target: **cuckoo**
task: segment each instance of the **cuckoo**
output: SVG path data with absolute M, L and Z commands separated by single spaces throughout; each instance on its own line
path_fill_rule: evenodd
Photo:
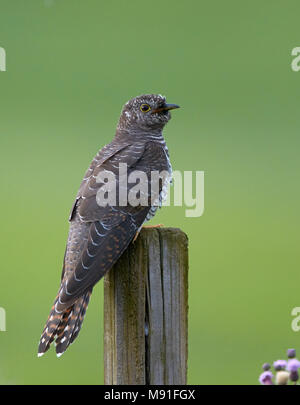
M 82 181 L 69 217 L 70 226 L 64 259 L 60 286 L 56 297 L 40 339 L 38 357 L 42 356 L 50 347 L 51 343 L 55 341 L 57 357 L 61 355 L 76 338 L 80 330 L 94 285 L 109 271 L 129 245 L 135 239 L 144 223 L 153 217 L 163 201 L 172 173 L 168 150 L 162 134 L 163 129 L 171 117 L 170 110 L 180 108 L 175 104 L 168 104 L 162 95 L 147 94 L 129 100 L 123 107 L 115 135 L 112 142 L 102 148 L 94 158 Z M 139 179 L 139 188 L 137 192 L 137 185 L 132 179 Z M 167 173 L 167 175 L 151 176 L 154 174 Z M 157 187 L 153 187 L 154 179 L 156 179 Z M 116 188 L 108 187 L 108 182 Z M 115 181 L 110 181 L 112 175 Z M 115 198 L 108 198 L 109 194 Z M 139 177 L 136 173 L 144 175 Z

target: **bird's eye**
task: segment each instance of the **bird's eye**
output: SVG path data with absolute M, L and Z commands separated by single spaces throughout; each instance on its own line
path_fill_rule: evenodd
M 140 106 L 140 110 L 143 112 L 147 112 L 152 108 L 147 104 L 143 104 Z

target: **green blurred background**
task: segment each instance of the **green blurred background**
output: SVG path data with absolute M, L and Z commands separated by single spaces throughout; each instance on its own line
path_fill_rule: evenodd
M 79 339 L 59 360 L 51 349 L 41 360 L 36 357 L 38 341 L 58 287 L 68 228 L 68 213 L 84 173 L 97 150 L 112 139 L 122 105 L 131 97 L 150 92 L 166 94 L 169 102 L 181 104 L 182 109 L 175 112 L 165 132 L 174 170 L 205 170 L 205 212 L 201 218 L 185 218 L 185 207 L 165 207 L 152 222 L 179 227 L 188 234 L 190 243 L 189 306 L 189 360 L 188 383 L 193 384 L 256 384 L 262 363 L 284 357 L 287 348 L 294 347 L 300 352 L 300 334 L 291 330 L 291 309 L 300 305 L 299 239 L 299 105 L 300 74 L 291 70 L 291 49 L 300 45 L 299 16 L 299 0 L 229 1 L 169 1 L 23 0 L 0 0 L 0 44 L 7 52 L 7 72 L 0 72 L 1 277 L 0 282 L 0 304 L 7 312 L 7 332 L 0 332 L 0 384 L 103 384 L 103 357 L 102 350 L 103 316 L 102 281 L 95 289 Z

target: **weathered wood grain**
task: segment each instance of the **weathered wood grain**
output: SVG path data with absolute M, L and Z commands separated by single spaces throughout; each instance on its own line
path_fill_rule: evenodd
M 187 237 L 181 230 L 174 228 L 151 228 L 142 230 L 136 241 L 132 243 L 112 270 L 105 276 L 104 285 L 104 364 L 105 384 L 119 385 L 126 384 L 186 384 L 187 368 L 188 314 L 188 244 Z

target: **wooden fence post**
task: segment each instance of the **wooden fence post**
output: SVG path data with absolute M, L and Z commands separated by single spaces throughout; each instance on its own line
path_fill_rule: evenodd
M 188 297 L 188 243 L 186 234 L 179 229 L 173 228 L 147 228 L 142 230 L 136 241 L 132 243 L 111 271 L 104 278 L 104 383 L 110 385 L 132 384 L 136 385 L 147 384 L 164 384 L 173 385 L 186 384 L 187 373 Z

